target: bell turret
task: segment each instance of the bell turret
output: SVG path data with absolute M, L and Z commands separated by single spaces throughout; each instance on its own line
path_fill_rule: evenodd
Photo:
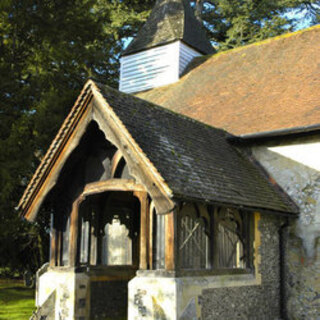
M 176 82 L 184 71 L 186 67 L 193 58 L 205 54 L 212 54 L 214 50 L 206 35 L 205 30 L 195 16 L 193 10 L 187 0 L 158 0 L 147 21 L 124 52 L 121 59 L 120 82 L 120 90 L 128 93 L 132 93 L 146 90 Z

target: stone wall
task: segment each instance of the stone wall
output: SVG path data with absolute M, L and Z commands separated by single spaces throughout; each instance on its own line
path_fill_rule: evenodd
M 259 232 L 255 232 L 255 258 L 256 272 L 245 274 L 214 275 L 181 277 L 175 277 L 150 271 L 143 272 L 129 282 L 129 320 L 150 320 L 154 319 L 173 320 L 227 320 L 240 319 L 273 320 L 280 319 L 280 251 L 279 230 L 285 220 L 278 216 L 256 213 L 255 222 Z
M 279 228 L 281 224 L 281 219 L 270 215 L 261 215 L 261 219 L 259 223 L 259 229 L 261 233 L 261 240 L 260 253 L 261 257 L 260 272 L 262 281 L 261 285 L 209 289 L 203 290 L 202 294 L 199 298 L 199 302 L 202 307 L 202 320 L 222 320 L 226 319 L 231 320 L 235 319 L 266 320 L 274 320 L 280 318 L 280 271 L 279 238 Z
M 320 233 L 320 145 L 318 141 L 302 141 L 292 142 L 287 145 L 271 147 L 261 146 L 253 148 L 253 153 L 257 159 L 277 182 L 291 197 L 298 205 L 300 209 L 300 215 L 299 219 L 293 220 L 290 225 L 285 243 L 286 247 L 286 276 L 287 310 L 289 319 L 320 319 L 320 240 L 319 242 Z

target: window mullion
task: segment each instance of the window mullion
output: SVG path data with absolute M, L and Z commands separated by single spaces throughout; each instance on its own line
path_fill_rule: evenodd
M 213 235 L 212 239 L 213 247 L 212 245 L 213 251 L 213 267 L 214 269 L 218 269 L 219 265 L 219 243 L 218 238 L 219 234 L 218 227 L 219 227 L 218 220 L 218 207 L 214 207 L 213 214 Z
M 92 210 L 90 210 L 89 214 L 90 214 L 89 218 L 88 237 L 88 249 L 87 264 L 90 265 L 91 263 L 91 249 L 92 227 Z
M 206 209 L 208 210 L 209 218 L 208 224 L 209 226 L 208 230 L 209 234 L 207 238 L 207 242 L 208 242 L 207 246 L 208 250 L 207 261 L 207 269 L 208 269 L 212 270 L 214 266 L 213 267 L 214 255 L 214 247 L 213 249 L 214 234 L 213 230 L 214 228 L 213 223 L 214 225 L 214 211 L 213 213 L 214 208 L 211 206 L 210 206 Z

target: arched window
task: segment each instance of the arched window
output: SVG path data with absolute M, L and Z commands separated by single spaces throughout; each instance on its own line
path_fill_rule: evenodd
M 233 269 L 238 269 L 241 274 L 244 270 L 252 268 L 253 237 L 252 233 L 253 229 L 253 225 L 252 215 L 248 212 L 232 208 L 207 206 L 201 204 L 189 203 L 184 203 L 180 208 L 178 215 L 178 253 L 179 251 L 178 264 L 181 270 L 193 270 L 210 269 L 214 270 Z
M 218 267 L 223 268 L 246 268 L 245 245 L 245 237 L 243 228 L 244 226 L 244 221 L 243 217 L 239 211 L 235 209 L 227 208 L 221 208 L 217 213 L 215 221 L 217 225 L 217 234 L 216 238 L 218 251 L 217 253 L 218 257 Z
M 80 249 L 80 255 L 79 259 L 81 264 L 87 264 L 89 261 L 89 257 L 90 253 L 89 249 L 91 238 L 90 238 L 92 222 L 91 216 L 92 217 L 90 209 L 88 206 L 84 206 L 81 212 L 81 228 Z
M 65 217 L 64 218 L 64 226 L 62 240 L 62 264 L 63 266 L 67 266 L 69 261 L 69 243 L 70 225 L 70 215 Z
M 106 265 L 128 265 L 137 264 L 138 239 L 140 223 L 140 207 L 138 199 L 134 197 L 131 193 L 117 192 L 113 192 L 108 197 L 102 209 L 100 221 L 100 231 L 102 235 L 100 249 L 101 247 L 101 264 Z
M 181 268 L 186 269 L 205 269 L 209 267 L 209 236 L 208 227 L 209 223 L 207 214 L 201 213 L 197 205 L 193 204 L 184 204 L 180 212 L 180 216 L 179 247 L 179 259 Z
M 151 201 L 150 208 L 150 214 L 152 223 L 151 227 L 152 231 L 152 263 L 153 269 L 165 269 L 165 215 L 158 215 L 154 207 L 154 203 Z

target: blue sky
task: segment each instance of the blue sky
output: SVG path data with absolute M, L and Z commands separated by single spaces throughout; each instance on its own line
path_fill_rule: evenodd
M 311 22 L 311 17 L 307 15 L 307 10 L 301 10 L 303 11 L 297 10 L 292 10 L 286 14 L 287 17 L 291 19 L 297 19 L 297 24 L 295 28 L 296 31 L 299 30 L 307 28 L 311 26 L 312 20 Z

